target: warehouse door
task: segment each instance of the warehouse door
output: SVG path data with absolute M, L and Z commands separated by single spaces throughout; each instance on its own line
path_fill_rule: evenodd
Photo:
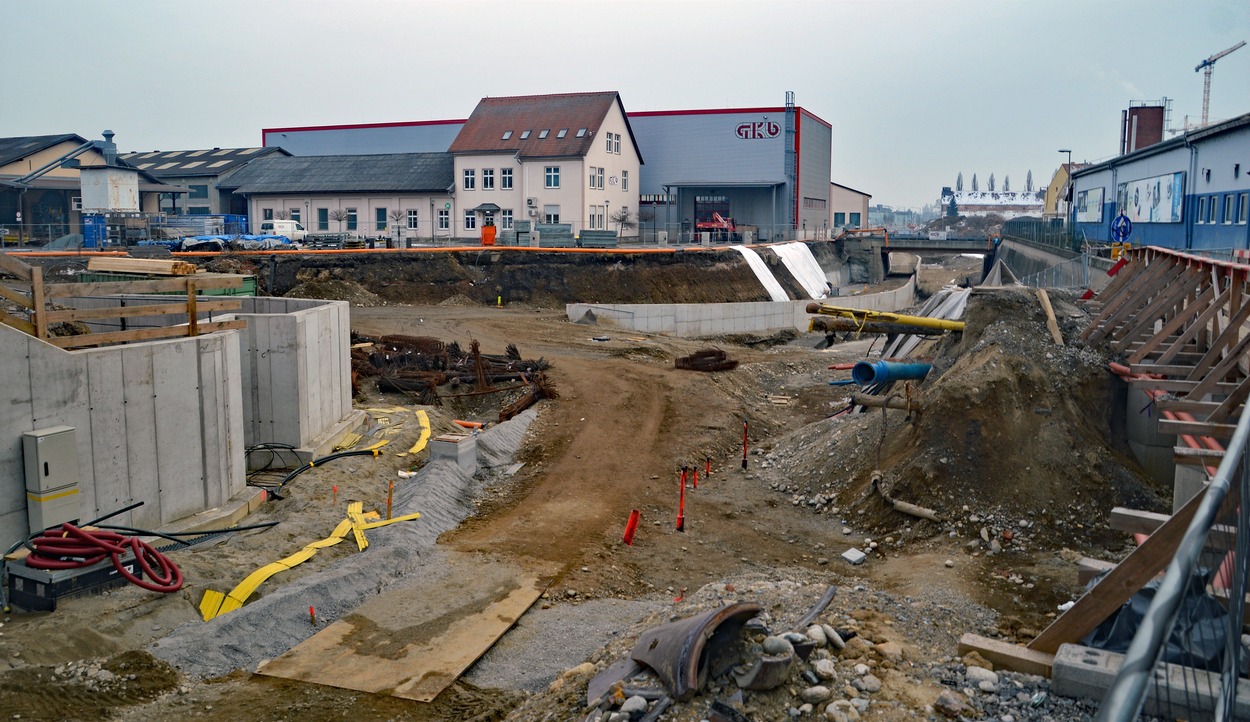
M 713 214 L 718 214 L 723 218 L 731 218 L 729 198 L 725 196 L 695 196 L 695 218 L 696 224 L 714 221 Z

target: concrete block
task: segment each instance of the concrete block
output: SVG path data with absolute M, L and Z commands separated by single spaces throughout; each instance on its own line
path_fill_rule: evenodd
M 1143 710 L 1145 714 L 1171 719 L 1210 719 L 1221 687 L 1219 675 L 1190 667 L 1170 664 L 1155 669 L 1154 677 L 1148 685 Z M 1068 697 L 1098 701 L 1102 700 L 1123 663 L 1123 655 L 1071 644 L 1063 644 L 1055 656 L 1050 687 L 1054 693 Z M 1250 685 L 1239 684 L 1231 719 L 1250 719 Z
M 866 560 L 867 556 L 865 553 L 855 548 L 851 548 L 844 552 L 841 557 L 853 565 L 857 565 L 861 564 Z
M 438 459 L 449 459 L 455 462 L 465 473 L 474 474 L 478 468 L 476 448 L 476 437 L 471 434 L 447 433 L 431 439 L 429 446 L 431 461 Z
M 1151 398 L 1138 386 L 1130 385 L 1127 391 L 1126 410 L 1126 432 L 1129 440 L 1147 445 L 1172 447 L 1176 442 L 1176 436 L 1172 434 L 1161 434 L 1158 430 L 1159 410 L 1151 402 Z
M 1181 465 L 1175 467 L 1175 475 L 1173 483 L 1173 514 L 1178 510 L 1209 483 L 1209 479 L 1202 467 Z

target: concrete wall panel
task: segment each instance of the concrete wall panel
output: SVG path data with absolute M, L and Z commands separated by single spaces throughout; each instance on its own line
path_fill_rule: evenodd
M 155 391 L 151 353 L 143 344 L 121 348 L 127 443 L 127 461 L 130 497 L 126 502 L 143 501 L 144 505 L 130 512 L 131 524 L 145 528 L 160 527 L 162 517 L 160 503 L 154 395 Z
M 30 336 L 0 324 L 0 430 L 4 430 L 0 437 L 0 541 L 5 547 L 28 533 L 21 434 L 33 429 L 31 416 L 32 394 L 28 358 Z
M 95 468 L 95 483 L 90 485 L 94 490 L 92 503 L 87 507 L 111 512 L 130 503 L 127 431 L 125 415 L 126 408 L 121 354 L 113 352 L 88 352 L 83 354 L 87 367 L 87 381 L 91 398 L 90 423 L 92 430 L 92 456 Z
M 156 428 L 158 476 L 158 487 L 161 503 L 161 525 L 195 513 L 205 508 L 202 432 L 200 425 L 200 399 L 198 379 L 198 339 L 190 344 L 179 341 L 148 344 L 152 359 L 153 387 L 153 411 Z

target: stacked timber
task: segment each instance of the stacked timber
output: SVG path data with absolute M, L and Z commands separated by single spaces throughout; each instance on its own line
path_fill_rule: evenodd
M 173 276 L 194 274 L 198 272 L 198 268 L 195 264 L 184 261 L 172 259 L 138 258 L 126 257 L 102 257 L 89 259 L 88 270 L 93 272 L 124 273 Z

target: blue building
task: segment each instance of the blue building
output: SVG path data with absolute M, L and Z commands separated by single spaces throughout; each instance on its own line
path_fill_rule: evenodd
M 1133 224 L 1129 242 L 1136 246 L 1153 245 L 1167 248 L 1205 250 L 1250 248 L 1250 225 L 1246 222 L 1250 207 L 1250 113 L 1205 127 L 1074 172 L 1073 181 L 1073 220 L 1078 237 L 1105 242 L 1111 240 L 1111 222 L 1122 212 Z

